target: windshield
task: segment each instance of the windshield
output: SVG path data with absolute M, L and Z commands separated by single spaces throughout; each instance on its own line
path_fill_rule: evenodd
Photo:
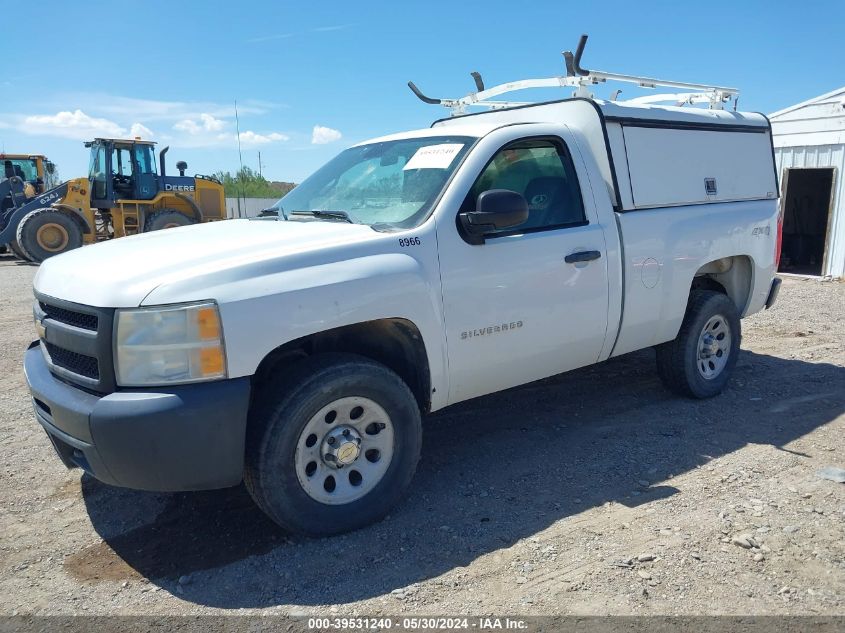
M 3 162 L 4 171 L 2 176 L 6 178 L 16 176 L 25 181 L 35 182 L 38 177 L 36 161 L 32 159 L 5 159 Z
M 353 147 L 341 153 L 285 196 L 273 207 L 291 220 L 303 218 L 302 212 L 345 212 L 352 221 L 371 225 L 386 224 L 401 228 L 414 227 L 426 218 L 444 186 L 475 139 L 469 137 L 440 136 L 381 142 Z M 332 219 L 328 214 L 315 214 L 323 219 Z

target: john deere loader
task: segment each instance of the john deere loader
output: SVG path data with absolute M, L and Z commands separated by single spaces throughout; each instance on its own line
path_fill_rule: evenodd
M 188 165 L 182 161 L 177 163 L 178 176 L 167 176 L 165 168 L 166 147 L 159 152 L 157 168 L 154 151 L 155 143 L 148 141 L 97 138 L 85 144 L 90 150 L 90 165 L 88 177 L 70 180 L 31 198 L 27 198 L 23 180 L 17 175 L 0 182 L 0 246 L 10 244 L 26 258 L 36 262 L 80 246 L 102 240 L 202 222 L 225 219 L 226 213 L 223 185 L 214 178 L 200 175 L 192 177 L 184 176 Z

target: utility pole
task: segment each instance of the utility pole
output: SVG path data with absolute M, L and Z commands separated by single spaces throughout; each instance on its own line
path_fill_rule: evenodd
M 237 102 L 235 99 L 234 105 L 236 124 L 237 144 L 239 157 L 240 171 L 238 177 L 239 185 L 239 210 L 238 217 L 241 217 L 240 208 L 240 198 L 245 198 L 243 187 L 243 160 L 242 155 L 238 113 Z
M 262 167 L 261 157 L 261 153 L 259 149 L 258 154 L 258 160 L 259 174 L 260 178 L 263 178 Z

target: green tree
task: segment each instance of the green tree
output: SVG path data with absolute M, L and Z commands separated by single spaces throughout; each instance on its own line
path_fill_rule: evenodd
M 255 171 L 248 167 L 244 167 L 234 174 L 228 172 L 218 171 L 213 175 L 220 180 L 224 187 L 225 195 L 229 197 L 264 198 L 280 198 L 295 187 L 295 183 L 269 181 Z

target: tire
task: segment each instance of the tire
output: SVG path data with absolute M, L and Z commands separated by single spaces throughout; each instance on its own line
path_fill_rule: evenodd
M 15 238 L 8 245 L 9 249 L 19 258 L 25 261 L 31 261 L 31 259 L 23 250 L 20 245 Z
M 344 354 L 324 354 L 310 357 L 298 363 L 290 373 L 281 374 L 266 384 L 253 404 L 249 417 L 244 480 L 247 489 L 259 507 L 280 526 L 292 532 L 313 536 L 326 536 L 355 530 L 382 519 L 404 495 L 415 472 L 421 449 L 421 425 L 419 408 L 411 391 L 398 375 L 382 365 L 360 356 Z M 323 455 L 326 450 L 337 450 L 332 459 Z M 346 449 L 360 439 L 357 449 Z M 342 434 L 350 430 L 358 436 Z
M 685 316 L 676 339 L 655 347 L 658 373 L 661 380 L 668 389 L 680 395 L 701 399 L 715 396 L 722 392 L 730 377 L 738 357 L 741 339 L 741 325 L 739 315 L 735 305 L 729 297 L 722 293 L 710 290 L 693 290 L 690 296 Z
M 75 220 L 67 214 L 51 208 L 34 209 L 19 222 L 16 235 L 17 245 L 30 261 L 39 263 L 51 257 L 70 250 L 81 247 L 83 243 L 83 230 Z
M 162 209 L 150 215 L 146 220 L 143 232 L 147 232 L 195 224 L 196 220 L 178 211 L 171 209 Z

